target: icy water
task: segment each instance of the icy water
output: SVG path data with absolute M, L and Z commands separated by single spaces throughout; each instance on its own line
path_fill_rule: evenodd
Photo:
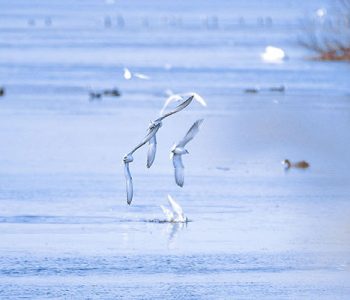
M 328 3 L 317 1 L 178 1 L 41 1 L 0 1 L 0 85 L 6 88 L 6 95 L 0 98 L 0 299 L 350 299 L 350 141 L 348 137 L 350 126 L 350 65 L 345 63 L 323 63 L 306 59 L 312 55 L 297 45 L 299 19 Z M 207 99 L 209 106 L 205 109 L 195 102 L 185 111 L 165 121 L 158 134 L 159 148 L 154 166 L 147 170 L 145 149 L 135 154 L 135 160 L 131 165 L 135 189 L 132 206 L 126 204 L 122 157 L 144 136 L 149 120 L 154 119 L 162 106 L 167 88 L 177 92 L 196 91 Z M 175 187 L 169 150 L 197 118 L 205 118 L 200 134 L 188 146 L 190 154 L 185 157 L 185 187 Z M 191 222 L 183 224 L 149 222 L 165 219 L 159 205 L 167 205 L 166 194 L 171 194 L 182 206 Z M 290 58 L 281 64 L 262 63 L 260 55 L 268 45 L 284 48 Z M 122 97 L 89 101 L 89 89 L 99 90 L 114 87 L 120 89 Z M 311 169 L 284 171 L 280 162 L 285 158 L 310 161 Z M 150 80 L 123 80 L 123 67 L 148 75 Z M 282 85 L 286 87 L 284 94 L 268 90 Z M 257 94 L 244 93 L 245 88 L 261 88 Z

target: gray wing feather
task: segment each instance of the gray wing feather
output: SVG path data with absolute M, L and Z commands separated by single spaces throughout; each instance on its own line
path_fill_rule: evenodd
M 125 163 L 124 170 L 124 172 L 126 180 L 126 186 L 127 198 L 127 202 L 130 206 L 133 196 L 133 188 L 132 177 L 129 168 L 129 163 Z
M 142 142 L 137 145 L 129 154 L 132 154 L 138 149 L 144 145 L 151 140 L 154 135 L 156 134 L 159 129 L 161 125 L 159 123 L 159 125 L 155 127 L 147 133 L 147 134 L 142 141 Z
M 161 121 L 165 118 L 180 111 L 185 108 L 190 104 L 194 97 L 195 96 L 191 96 L 185 101 L 179 105 L 173 110 L 165 114 L 156 120 L 154 121 L 157 122 Z
M 155 159 L 155 158 L 157 147 L 156 135 L 153 135 L 149 141 L 149 146 L 147 156 L 147 168 L 150 168 L 152 165 Z
M 181 155 L 178 154 L 174 154 L 173 157 L 173 163 L 175 174 L 175 180 L 178 186 L 182 187 L 184 183 L 184 168 Z
M 179 147 L 184 147 L 188 142 L 192 140 L 199 131 L 199 128 L 200 126 L 203 121 L 203 119 L 200 119 L 195 122 L 188 131 L 185 136 L 177 145 Z

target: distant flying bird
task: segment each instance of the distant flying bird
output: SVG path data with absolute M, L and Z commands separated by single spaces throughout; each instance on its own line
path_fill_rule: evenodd
M 188 154 L 189 152 L 184 148 L 188 142 L 192 140 L 196 135 L 199 131 L 200 126 L 204 119 L 200 119 L 195 122 L 188 131 L 185 136 L 181 141 L 174 145 L 172 149 L 171 150 L 171 157 L 173 161 L 173 163 L 175 174 L 175 180 L 177 184 L 181 187 L 183 187 L 184 181 L 184 166 L 182 160 L 182 155 L 184 154 Z
M 301 169 L 305 169 L 310 167 L 310 165 L 309 163 L 305 161 L 301 161 L 294 163 L 290 162 L 290 160 L 286 159 L 282 161 L 282 165 L 283 163 L 286 167 L 286 169 L 295 168 Z
M 184 223 L 188 222 L 187 216 L 186 218 L 185 216 L 182 208 L 169 194 L 168 196 L 168 201 L 171 207 L 171 210 L 167 208 L 162 205 L 160 206 L 162 210 L 165 215 L 168 222 L 175 223 Z
M 132 156 L 135 151 L 147 143 L 156 133 L 160 127 L 161 126 L 155 126 L 150 130 L 149 130 L 147 134 L 142 141 L 142 142 L 137 145 L 131 152 L 124 156 L 123 160 L 124 164 L 124 173 L 126 181 L 127 202 L 130 205 L 132 201 L 133 195 L 133 185 L 132 178 L 129 167 L 129 163 L 133 161 L 133 156 Z
M 261 58 L 265 61 L 270 62 L 281 62 L 287 58 L 287 57 L 284 50 L 283 49 L 271 46 L 268 46 L 265 48 L 265 52 L 261 54 Z
M 163 120 L 167 117 L 180 111 L 186 107 L 190 104 L 194 97 L 192 96 L 185 101 L 179 105 L 173 110 L 163 115 L 154 121 L 151 122 L 148 128 L 148 132 L 152 131 L 154 127 L 158 126 L 158 130 L 162 125 L 162 120 Z M 154 161 L 156 153 L 157 145 L 156 135 L 155 133 L 149 141 L 149 145 L 147 157 L 147 166 L 149 169 L 152 165 Z
M 162 115 L 167 107 L 173 102 L 182 101 L 187 97 L 193 96 L 194 100 L 201 104 L 202 106 L 206 107 L 207 105 L 207 104 L 203 97 L 202 97 L 197 93 L 192 92 L 177 94 L 173 94 L 171 90 L 166 90 L 166 94 L 170 96 L 166 99 L 162 109 L 161 108 L 160 114 Z
M 123 71 L 123 77 L 127 80 L 129 80 L 133 78 L 133 77 L 145 80 L 149 80 L 150 78 L 150 77 L 144 74 L 135 72 L 136 73 L 131 72 L 128 68 L 124 68 Z

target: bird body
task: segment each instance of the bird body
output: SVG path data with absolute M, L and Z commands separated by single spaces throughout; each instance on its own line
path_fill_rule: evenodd
M 261 58 L 265 61 L 270 62 L 281 62 L 287 58 L 287 57 L 283 49 L 271 46 L 267 46 L 265 49 L 265 52 L 261 54 Z
M 200 126 L 204 119 L 200 119 L 195 122 L 188 131 L 183 139 L 176 144 L 175 144 L 171 150 L 171 157 L 173 161 L 174 172 L 175 176 L 175 182 L 176 182 L 178 186 L 183 187 L 184 183 L 184 166 L 182 160 L 182 155 L 190 153 L 185 148 L 185 147 L 188 142 L 192 140 L 199 131 Z
M 295 163 L 290 162 L 290 160 L 286 159 L 283 162 L 282 160 L 282 164 L 286 165 L 286 169 L 295 168 L 301 169 L 305 169 L 310 167 L 310 164 L 307 162 L 303 160 L 304 161 L 300 161 Z

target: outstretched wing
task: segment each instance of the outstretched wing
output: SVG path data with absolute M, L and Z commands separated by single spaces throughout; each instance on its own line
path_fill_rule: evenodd
M 188 142 L 192 140 L 199 131 L 199 128 L 201 124 L 203 121 L 203 119 L 199 119 L 194 123 L 188 131 L 185 136 L 177 145 L 179 147 L 184 147 Z
M 167 221 L 169 222 L 173 221 L 174 217 L 173 213 L 168 209 L 162 205 L 160 205 L 161 208 L 166 217 Z
M 182 94 L 185 96 L 194 96 L 194 100 L 195 100 L 201 104 L 202 106 L 206 107 L 207 105 L 207 104 L 203 97 L 201 97 L 198 93 L 193 92 Z
M 162 109 L 161 109 L 160 113 L 161 117 L 163 115 L 166 108 L 173 102 L 183 100 L 183 98 L 179 95 L 177 94 L 169 96 L 167 99 L 166 99 Z
M 154 122 L 158 122 L 162 121 L 165 118 L 169 116 L 182 110 L 188 106 L 191 102 L 192 101 L 194 96 L 191 96 L 185 101 L 179 105 L 173 110 L 165 114 L 159 118 L 154 121 Z
M 129 163 L 125 163 L 124 167 L 124 171 L 126 182 L 127 201 L 127 202 L 130 206 L 133 196 L 133 188 L 132 177 L 129 168 Z
M 184 219 L 184 215 L 182 207 L 168 194 L 168 200 L 171 207 L 173 211 L 176 215 L 176 217 L 175 219 L 179 220 L 179 221 Z
M 157 146 L 156 135 L 153 135 L 149 141 L 149 146 L 147 156 L 147 168 L 150 168 L 152 165 L 155 159 L 156 152 Z
M 141 143 L 140 143 L 128 154 L 132 154 L 138 149 L 151 140 L 151 139 L 157 132 L 161 126 L 161 124 L 157 124 L 152 130 L 148 131 L 147 135 L 144 138 Z
M 172 158 L 173 159 L 173 163 L 175 175 L 175 180 L 178 186 L 183 187 L 184 181 L 184 167 L 182 162 L 182 158 L 180 154 L 174 154 Z

